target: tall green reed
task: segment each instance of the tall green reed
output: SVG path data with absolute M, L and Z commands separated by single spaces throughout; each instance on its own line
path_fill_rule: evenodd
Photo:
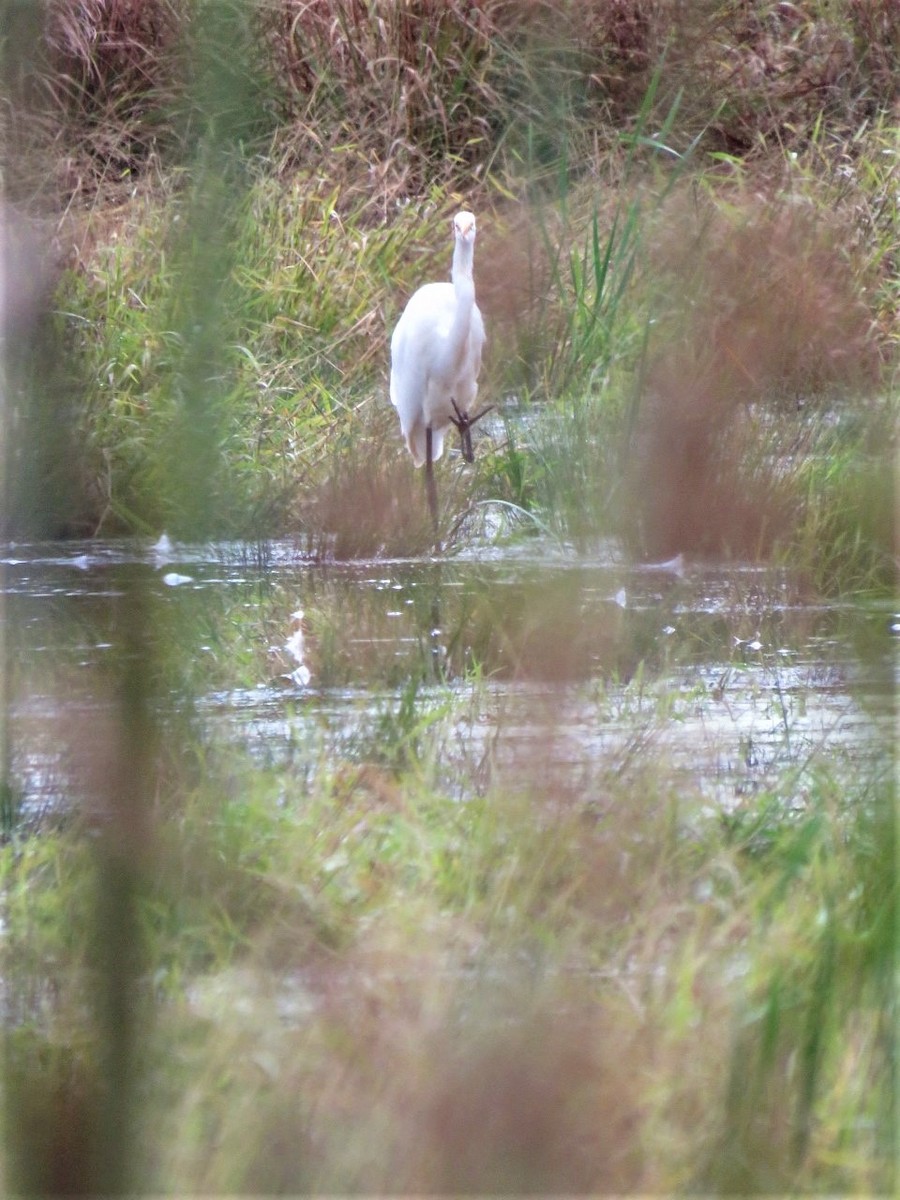
M 658 68 L 644 95 L 631 132 L 622 135 L 625 157 L 616 199 L 597 198 L 596 189 L 577 177 L 561 160 L 554 190 L 531 201 L 539 238 L 537 256 L 544 266 L 518 334 L 517 355 L 522 371 L 520 386 L 530 399 L 543 401 L 539 408 L 527 409 L 528 430 L 522 435 L 534 460 L 527 501 L 558 536 L 582 545 L 616 529 L 617 496 L 641 397 L 640 374 L 654 311 L 646 292 L 649 277 L 645 232 L 689 167 L 697 140 L 681 155 L 666 143 L 676 123 L 681 97 L 676 94 L 660 128 L 650 133 L 662 67 Z M 632 182 L 646 166 L 646 155 L 671 157 L 678 166 L 665 172 L 655 193 L 633 189 Z M 526 498 L 523 493 L 511 497 L 521 504 Z

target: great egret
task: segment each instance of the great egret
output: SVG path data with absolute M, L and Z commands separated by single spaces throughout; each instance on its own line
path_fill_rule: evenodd
M 424 284 L 410 298 L 395 328 L 391 341 L 390 397 L 400 416 L 401 429 L 416 467 L 425 466 L 426 493 L 436 533 L 438 527 L 437 498 L 432 464 L 442 456 L 444 435 L 451 424 L 458 429 L 464 461 L 472 463 L 471 428 L 492 406 L 470 415 L 477 392 L 477 381 L 485 337 L 483 320 L 475 300 L 473 261 L 476 225 L 473 213 L 463 210 L 453 217 L 454 249 L 450 282 Z

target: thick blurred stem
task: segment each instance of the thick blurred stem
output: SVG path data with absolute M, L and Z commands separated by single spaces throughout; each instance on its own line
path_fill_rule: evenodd
M 122 608 L 124 668 L 118 706 L 121 717 L 117 757 L 103 802 L 107 817 L 97 848 L 96 966 L 95 1022 L 102 1053 L 102 1100 L 98 1119 L 98 1194 L 115 1195 L 133 1191 L 138 1181 L 137 1156 L 139 1038 L 144 1035 L 149 1000 L 141 993 L 141 981 L 147 971 L 139 908 L 147 855 L 152 841 L 152 810 L 156 787 L 158 733 L 153 711 L 154 648 L 152 642 L 153 618 L 143 577 L 131 579 Z

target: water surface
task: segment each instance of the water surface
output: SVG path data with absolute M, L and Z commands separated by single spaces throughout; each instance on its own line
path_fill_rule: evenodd
M 428 747 L 443 769 L 439 782 L 464 794 L 500 779 L 517 788 L 603 793 L 605 780 L 640 761 L 657 761 L 690 778 L 710 804 L 727 807 L 764 788 L 788 767 L 801 772 L 820 760 L 855 771 L 885 760 L 891 744 L 892 672 L 891 616 L 877 605 L 820 602 L 790 572 L 741 564 L 630 564 L 611 546 L 583 558 L 542 543 L 445 558 L 316 564 L 291 543 L 183 545 L 134 540 L 9 546 L 0 551 L 8 744 L 14 796 L 23 821 L 86 802 L 103 766 L 103 740 L 112 737 L 132 659 L 154 675 L 150 695 L 160 721 L 188 723 L 194 738 L 310 782 L 317 771 L 338 761 L 377 762 L 387 769 Z

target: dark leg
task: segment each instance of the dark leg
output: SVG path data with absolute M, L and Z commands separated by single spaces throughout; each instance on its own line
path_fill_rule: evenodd
M 474 461 L 470 430 L 472 426 L 495 406 L 489 405 L 483 408 L 471 418 L 467 412 L 461 411 L 454 398 L 451 397 L 451 403 L 457 416 L 449 418 L 459 431 L 460 436 L 462 456 L 465 462 L 470 463 Z
M 433 523 L 435 538 L 435 550 L 440 551 L 437 492 L 434 476 L 433 461 L 433 440 L 432 429 L 429 425 L 426 429 L 426 446 L 425 479 L 426 492 Z

